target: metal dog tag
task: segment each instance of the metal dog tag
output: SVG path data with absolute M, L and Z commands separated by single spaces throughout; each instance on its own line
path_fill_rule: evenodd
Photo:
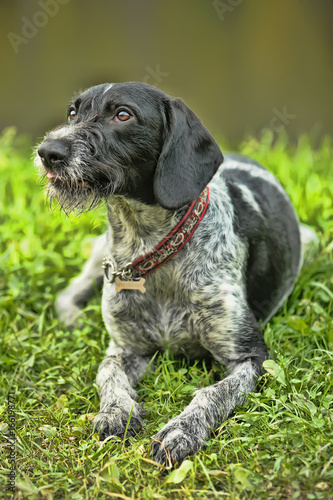
M 122 280 L 118 277 L 117 276 L 115 280 L 116 288 L 116 293 L 118 293 L 122 290 L 138 290 L 142 293 L 143 293 L 147 292 L 144 286 L 145 280 L 144 278 L 140 278 L 135 280 Z

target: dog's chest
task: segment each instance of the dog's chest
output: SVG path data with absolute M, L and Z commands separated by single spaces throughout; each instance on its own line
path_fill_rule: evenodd
M 206 356 L 206 352 L 201 345 L 206 345 L 208 336 L 218 336 L 221 344 L 231 346 L 228 332 L 232 326 L 231 313 L 227 308 L 235 301 L 226 299 L 226 282 L 229 295 L 235 272 L 240 274 L 245 251 L 240 242 L 234 241 L 231 218 L 226 211 L 221 225 L 221 218 L 217 216 L 221 208 L 220 196 L 216 200 L 211 202 L 208 211 L 190 240 L 176 255 L 146 276 L 146 294 L 136 290 L 122 290 L 117 293 L 115 283 L 104 283 L 102 308 L 104 321 L 111 336 L 118 345 L 133 350 L 142 355 L 169 348 L 175 353 L 185 353 L 192 357 Z M 140 255 L 146 253 L 148 249 L 138 247 L 134 231 L 124 231 L 123 224 L 119 224 L 119 233 L 112 227 L 107 246 L 110 250 L 107 257 L 115 261 L 119 269 L 130 261 L 137 257 L 133 249 Z M 226 233 L 229 237 L 230 245 L 226 243 Z M 149 246 L 154 247 L 157 242 L 151 242 Z
M 184 278 L 178 280 L 176 272 L 170 274 L 167 263 L 166 268 L 154 276 L 148 276 L 145 284 L 147 291 L 144 295 L 136 290 L 123 290 L 117 294 L 115 284 L 105 283 L 103 291 L 103 317 L 107 328 L 115 342 L 123 347 L 131 348 L 144 355 L 158 350 L 171 349 L 175 354 L 186 352 L 189 356 L 198 357 L 205 354 L 200 346 L 199 339 L 200 334 L 198 310 L 194 297 L 190 297 Z

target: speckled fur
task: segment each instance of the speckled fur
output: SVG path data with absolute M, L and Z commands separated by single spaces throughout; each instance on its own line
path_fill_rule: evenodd
M 102 304 L 103 318 L 112 340 L 106 358 L 99 368 L 97 379 L 101 400 L 100 411 L 94 421 L 102 440 L 111 435 L 123 437 L 139 430 L 142 424 L 142 408 L 136 400 L 135 386 L 146 370 L 154 353 L 168 348 L 178 355 L 185 354 L 192 358 L 212 357 L 227 368 L 227 377 L 212 386 L 197 391 L 191 403 L 154 436 L 151 448 L 153 459 L 170 466 L 203 448 L 212 428 L 217 428 L 232 412 L 236 405 L 243 404 L 247 393 L 254 390 L 267 350 L 257 320 L 267 321 L 282 303 L 291 290 L 300 268 L 300 250 L 298 222 L 289 200 L 282 187 L 269 172 L 252 160 L 235 155 L 226 156 L 221 166 L 222 157 L 216 144 L 195 116 L 185 105 L 146 85 L 133 84 L 99 86 L 88 91 L 88 97 L 92 95 L 97 116 L 106 98 L 131 91 L 131 97 L 147 95 L 145 106 L 140 113 L 159 117 L 155 128 L 145 132 L 154 151 L 146 160 L 156 165 L 145 178 L 146 192 L 140 184 L 140 169 L 134 175 L 122 173 L 119 156 L 115 165 L 99 151 L 103 165 L 110 164 L 109 183 L 117 177 L 119 189 L 103 186 L 107 208 L 109 224 L 106 234 L 99 239 L 83 272 L 58 299 L 58 309 L 64 322 L 73 323 L 80 307 L 92 291 L 94 283 L 103 280 L 101 262 L 104 255 L 113 260 L 119 268 L 152 250 L 178 223 L 190 203 L 209 181 L 210 199 L 207 211 L 191 239 L 177 255 L 146 277 L 146 293 L 126 290 L 116 293 L 114 284 L 104 281 Z M 74 167 L 80 170 L 80 143 L 76 143 L 76 134 L 81 137 L 85 122 L 84 113 L 76 124 L 66 125 L 47 136 L 48 143 L 64 139 L 75 144 L 73 155 L 57 165 L 66 179 L 66 167 L 73 178 Z M 85 133 L 88 143 L 82 146 L 85 156 L 79 179 L 86 179 L 85 169 L 91 162 L 90 183 L 94 173 L 94 159 L 89 157 L 89 134 Z M 135 158 L 135 144 L 129 137 L 125 158 Z M 91 187 L 95 195 L 88 195 L 88 203 L 102 197 L 100 188 Z M 71 205 L 63 185 L 57 194 L 64 199 L 66 208 Z M 204 162 L 215 162 L 219 163 L 203 176 Z M 75 202 L 79 207 L 86 202 L 76 190 Z M 101 145 L 106 151 L 114 139 L 109 137 Z M 42 171 L 46 164 L 37 158 L 36 162 Z M 103 130 L 103 122 L 98 121 L 100 137 Z M 163 116 L 168 105 L 170 117 Z M 132 185 L 141 186 L 137 193 Z M 91 127 L 91 113 L 87 128 Z M 58 191 L 51 190 L 52 198 Z M 161 150 L 155 154 L 159 143 Z

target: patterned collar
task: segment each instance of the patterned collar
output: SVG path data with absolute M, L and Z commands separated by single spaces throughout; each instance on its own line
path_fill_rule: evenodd
M 155 270 L 177 254 L 190 239 L 198 226 L 204 215 L 208 206 L 209 198 L 209 189 L 207 186 L 202 192 L 197 200 L 192 203 L 184 216 L 173 230 L 168 234 L 166 238 L 155 247 L 153 251 L 145 255 L 139 257 L 132 262 L 126 265 L 123 269 L 117 270 L 111 260 L 106 258 L 103 261 L 104 274 L 107 282 L 111 283 L 115 281 L 117 285 L 116 292 L 125 289 L 136 289 L 144 293 L 145 289 L 143 285 L 145 281 L 143 278 Z

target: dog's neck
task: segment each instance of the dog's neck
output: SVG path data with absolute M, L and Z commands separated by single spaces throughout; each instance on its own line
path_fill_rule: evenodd
M 120 265 L 125 264 L 153 250 L 172 230 L 178 223 L 184 215 L 188 207 L 187 206 L 175 211 L 165 210 L 159 204 L 152 205 L 148 205 L 139 201 L 126 198 L 123 196 L 114 195 L 109 199 L 107 204 L 108 212 L 108 218 L 110 226 L 110 246 L 109 250 L 116 262 Z

